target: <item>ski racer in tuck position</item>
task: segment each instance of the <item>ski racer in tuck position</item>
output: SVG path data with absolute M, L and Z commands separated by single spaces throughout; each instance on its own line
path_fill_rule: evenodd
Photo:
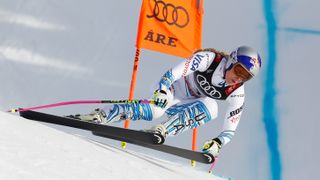
M 218 116 L 218 106 L 216 100 L 222 100 L 228 102 L 224 123 L 221 133 L 216 137 L 205 142 L 203 147 L 203 151 L 211 154 L 216 157 L 220 152 L 221 147 L 227 144 L 234 135 L 240 119 L 243 109 L 245 96 L 244 87 L 244 83 L 257 75 L 261 66 L 261 60 L 259 54 L 251 48 L 246 46 L 241 46 L 229 54 L 224 53 L 211 48 L 198 50 L 190 57 L 165 73 L 161 78 L 159 84 L 152 97 L 154 104 L 141 104 L 135 103 L 121 104 L 117 104 L 101 109 L 96 109 L 93 113 L 82 115 L 76 115 L 73 117 L 81 120 L 104 124 L 121 121 L 127 119 L 134 121 L 137 120 L 145 120 L 150 121 L 160 117 L 166 113 L 167 119 L 162 123 L 152 127 L 149 131 L 159 133 L 165 137 L 181 133 L 188 129 L 192 129 L 204 124 Z

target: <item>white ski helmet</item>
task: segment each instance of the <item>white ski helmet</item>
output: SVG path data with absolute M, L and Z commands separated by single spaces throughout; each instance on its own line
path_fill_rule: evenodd
M 261 67 L 261 59 L 257 51 L 247 46 L 239 46 L 235 51 L 231 52 L 230 56 L 229 61 L 231 61 L 230 65 L 228 69 L 231 69 L 234 64 L 239 63 L 252 75 L 252 77 L 256 76 L 258 74 Z

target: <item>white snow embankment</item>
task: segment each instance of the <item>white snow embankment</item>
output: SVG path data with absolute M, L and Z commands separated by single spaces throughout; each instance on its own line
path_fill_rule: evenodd
M 142 180 L 185 179 L 221 179 L 204 172 L 198 171 L 189 167 L 181 166 L 177 167 L 172 163 L 165 162 L 155 158 L 149 159 L 133 152 L 128 152 L 112 146 L 94 143 L 80 137 L 57 130 L 38 122 L 26 120 L 20 117 L 6 113 L 0 111 L 0 179 L 60 179 L 93 179 L 132 180 L 137 179 Z

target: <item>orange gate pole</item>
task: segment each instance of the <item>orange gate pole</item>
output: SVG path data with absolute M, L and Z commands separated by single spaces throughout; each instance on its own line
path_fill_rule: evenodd
M 197 146 L 197 141 L 198 129 L 196 128 L 193 129 L 192 138 L 192 150 L 195 151 L 198 149 L 196 148 Z M 196 161 L 192 160 L 191 163 L 192 167 L 195 167 L 196 165 Z
M 140 48 L 136 48 L 136 50 L 134 62 L 132 75 L 130 88 L 129 97 L 128 99 L 131 100 L 134 98 L 134 93 L 136 82 L 137 75 L 139 62 L 140 60 Z M 125 120 L 124 127 L 125 129 L 129 128 L 130 121 L 129 120 Z M 121 146 L 124 150 L 126 147 L 126 142 L 121 142 Z

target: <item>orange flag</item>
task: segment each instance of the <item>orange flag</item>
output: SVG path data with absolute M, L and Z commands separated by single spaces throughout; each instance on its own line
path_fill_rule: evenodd
M 139 23 L 137 39 L 137 48 L 144 48 L 177 56 L 184 57 L 188 57 L 197 49 L 201 48 L 202 32 L 203 0 L 144 0 L 141 7 Z

